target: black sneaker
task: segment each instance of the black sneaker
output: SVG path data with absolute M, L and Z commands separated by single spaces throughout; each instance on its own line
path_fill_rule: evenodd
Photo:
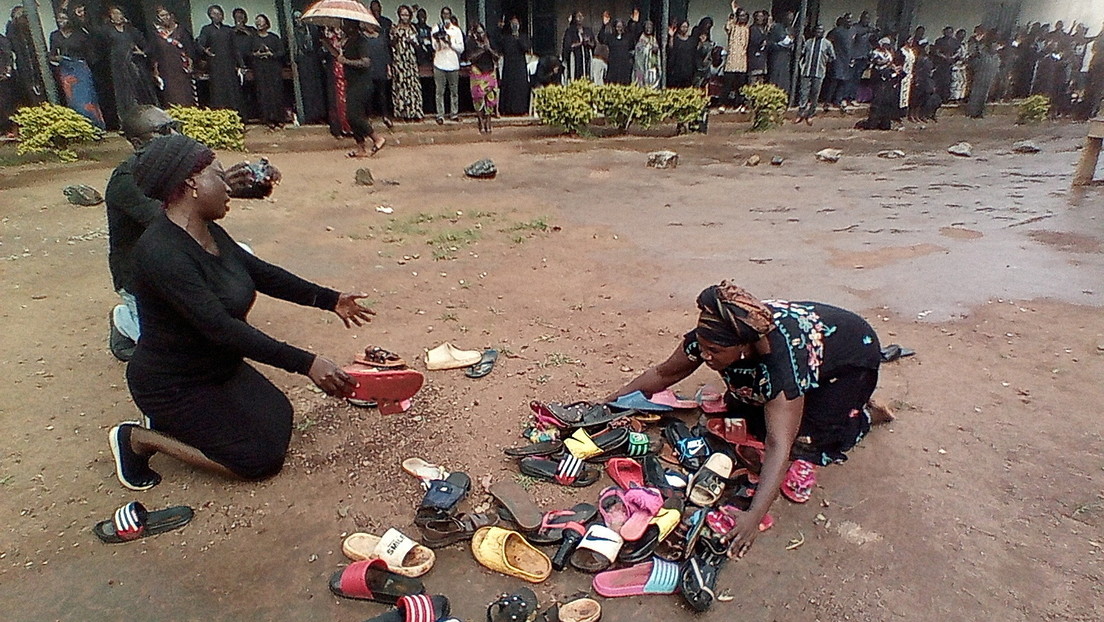
M 130 438 L 132 430 L 138 426 L 130 422 L 117 425 L 109 431 L 109 443 L 114 457 L 117 477 L 121 484 L 132 490 L 139 491 L 148 490 L 161 482 L 161 476 L 149 467 L 149 457 L 140 455 L 131 449 Z
M 127 337 L 120 332 L 115 325 L 113 319 L 113 311 L 109 311 L 109 348 L 112 354 L 119 360 L 123 362 L 129 361 L 133 356 L 136 346 L 136 342 Z

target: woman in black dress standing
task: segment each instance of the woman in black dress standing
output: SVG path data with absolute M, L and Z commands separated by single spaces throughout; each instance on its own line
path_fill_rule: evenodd
M 241 83 L 238 72 L 244 63 L 234 44 L 234 29 L 223 23 L 224 13 L 221 6 L 213 5 L 206 12 L 211 21 L 201 29 L 197 42 L 200 52 L 207 60 L 209 80 L 208 85 L 209 92 L 207 105 L 214 109 L 223 109 L 240 110 L 242 105 Z
M 283 77 L 284 60 L 286 53 L 284 44 L 280 36 L 270 31 L 271 25 L 266 15 L 258 14 L 255 19 L 256 33 L 253 39 L 252 48 L 254 83 L 261 115 L 261 121 L 271 129 L 281 127 L 286 121 L 286 108 L 284 104 Z
M 326 121 L 326 84 L 322 62 L 322 52 L 319 27 L 302 22 L 302 12 L 297 10 L 293 12 L 293 52 L 297 64 L 302 90 L 304 116 L 303 123 L 321 123 Z
M 176 105 L 194 108 L 197 104 L 196 87 L 193 75 L 196 48 L 191 33 L 182 25 L 178 24 L 176 16 L 162 6 L 157 11 L 157 24 L 151 52 L 156 64 L 156 72 L 163 84 L 162 95 L 166 107 Z
M 146 41 L 143 35 L 131 25 L 119 7 L 111 7 L 108 12 L 108 25 L 100 31 L 109 47 L 111 74 L 112 82 L 114 87 L 116 112 L 120 120 L 125 117 L 130 110 L 139 105 L 158 105 L 158 99 L 149 61 Z
M 136 245 L 134 293 L 142 310 L 140 317 L 142 335 L 125 375 L 135 403 L 150 423 L 147 429 L 133 423 L 117 424 L 108 435 L 120 483 L 137 491 L 153 487 L 162 479 L 148 464 L 153 454 L 161 452 L 205 470 L 243 479 L 262 479 L 276 474 L 282 466 L 291 435 L 292 405 L 282 391 L 246 362 L 246 358 L 306 376 L 330 396 L 348 396 L 356 383 L 330 360 L 274 339 L 248 324 L 246 320 L 258 292 L 287 301 L 334 312 L 348 327 L 369 321 L 372 313 L 356 302 L 364 295 L 338 292 L 304 280 L 245 251 L 215 222 L 228 214 L 229 198 L 225 172 L 208 147 L 180 134 L 153 139 L 138 156 L 132 174 L 143 194 L 163 202 L 163 212 L 151 223 Z
M 609 48 L 608 68 L 605 82 L 611 84 L 630 84 L 632 80 L 633 68 L 633 57 L 636 40 L 627 30 L 624 21 L 620 19 L 614 20 L 611 27 L 608 14 L 603 16 L 604 23 L 599 35 L 599 41 Z
M 502 36 L 502 50 L 503 60 L 502 69 L 500 113 L 506 115 L 523 115 L 529 113 L 530 90 L 527 56 L 531 51 L 531 43 L 528 35 L 520 30 L 520 20 L 515 16 L 510 19 L 507 32 Z
M 667 87 L 672 88 L 683 88 L 690 87 L 692 83 L 696 64 L 696 53 L 698 41 L 690 37 L 690 26 L 688 21 L 682 20 L 678 25 L 677 29 L 673 28 L 669 30 L 668 51 L 669 49 Z

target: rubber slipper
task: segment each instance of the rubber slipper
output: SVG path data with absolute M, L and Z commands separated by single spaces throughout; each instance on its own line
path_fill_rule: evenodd
M 592 436 L 585 429 L 579 428 L 570 437 L 564 440 L 564 445 L 570 453 L 580 460 L 589 460 L 600 459 L 603 455 L 612 453 L 620 449 L 628 443 L 630 432 L 624 428 L 614 428 L 605 430 Z
M 470 378 L 481 378 L 486 376 L 492 371 L 499 354 L 498 350 L 492 349 L 486 349 L 482 354 L 481 359 L 474 365 L 469 368 L 464 374 Z
M 555 454 L 559 452 L 563 449 L 563 442 L 558 440 L 553 440 L 504 449 L 504 454 L 511 457 L 542 456 L 547 456 Z
M 489 569 L 530 582 L 537 583 L 544 581 L 550 576 L 552 569 L 551 562 L 545 554 L 534 547 L 519 532 L 492 526 L 479 529 L 473 535 L 471 545 L 472 552 L 478 562 Z
M 430 482 L 437 480 L 443 480 L 447 479 L 450 473 L 441 466 L 428 462 L 421 458 L 414 457 L 405 459 L 401 464 L 404 471 L 420 480 L 424 488 L 428 488 Z
M 808 501 L 816 484 L 816 466 L 809 462 L 804 460 L 795 460 L 788 469 L 786 476 L 781 487 L 781 492 L 788 499 L 796 503 L 804 503 Z
M 513 480 L 503 480 L 492 484 L 488 491 L 502 506 L 509 510 L 510 520 L 516 524 L 523 531 L 533 531 L 539 528 L 544 515 L 540 508 L 534 503 L 529 493 Z M 535 460 L 532 458 L 525 458 L 522 462 L 526 460 Z
M 916 351 L 905 348 L 897 344 L 891 344 L 881 348 L 881 358 L 883 362 L 891 362 L 906 357 L 914 355 Z
M 535 594 L 530 589 L 522 587 L 512 594 L 504 594 L 490 604 L 487 609 L 487 622 L 531 622 L 538 609 L 539 603 Z
M 624 499 L 625 492 L 617 487 L 608 487 L 599 494 L 598 507 L 604 525 L 620 534 L 622 528 L 629 518 L 630 513 Z
M 525 475 L 555 482 L 561 485 L 575 487 L 587 487 L 597 482 L 600 478 L 600 471 L 588 465 L 568 452 L 558 461 L 536 457 L 527 457 L 522 459 L 519 464 L 520 471 Z
M 593 587 L 598 594 L 608 598 L 623 597 L 651 594 L 673 594 L 679 589 L 679 564 L 660 559 L 654 560 L 626 568 L 599 573 L 593 580 Z
M 586 412 L 594 406 L 592 403 L 583 401 L 566 404 L 555 402 L 544 403 L 535 400 L 530 402 L 530 408 L 539 419 L 552 420 L 562 427 L 578 423 Z
M 563 538 L 563 531 L 565 526 L 570 523 L 586 524 L 598 514 L 598 507 L 588 503 L 579 503 L 569 509 L 548 511 L 544 514 L 539 529 L 527 537 L 534 544 L 543 545 L 559 543 Z
M 637 487 L 624 492 L 623 497 L 625 507 L 629 514 L 628 518 L 619 531 L 620 534 L 625 541 L 634 541 L 640 539 L 644 534 L 650 522 L 664 505 L 664 499 L 657 489 Z
M 429 596 L 424 594 L 403 597 L 396 603 L 397 608 L 370 619 L 366 622 L 445 622 L 451 611 L 449 599 L 442 595 Z
M 648 400 L 653 403 L 670 407 L 672 409 L 693 409 L 698 408 L 698 403 L 694 400 L 677 396 L 672 390 L 668 389 L 654 394 Z
M 707 385 L 700 387 L 695 397 L 695 400 L 702 412 L 708 414 L 714 414 L 725 413 L 728 409 L 724 399 L 724 394 Z
M 379 371 L 361 366 L 353 365 L 343 369 L 358 383 L 350 397 L 359 400 L 377 402 L 381 414 L 398 414 L 410 408 L 410 399 L 423 387 L 424 377 L 420 372 L 408 369 Z
M 704 438 L 696 435 L 692 432 L 687 424 L 680 420 L 674 420 L 664 428 L 664 436 L 675 452 L 680 464 L 690 471 L 698 471 L 712 452 L 712 450 Z
M 610 408 L 618 410 L 634 410 L 642 412 L 668 412 L 674 409 L 670 406 L 656 403 L 650 400 L 640 391 L 636 391 L 620 396 L 607 404 Z
M 745 419 L 741 418 L 721 417 L 714 417 L 707 419 L 706 428 L 709 433 L 733 445 L 753 447 L 760 450 L 764 448 L 764 444 L 748 434 Z
M 469 476 L 462 472 L 453 472 L 445 479 L 431 481 L 417 510 L 419 514 L 431 515 L 435 512 L 447 514 L 452 514 L 456 507 L 471 489 L 471 481 Z
M 630 565 L 644 562 L 652 558 L 660 541 L 659 538 L 659 528 L 653 524 L 649 524 L 641 537 L 633 541 L 626 540 L 618 555 L 618 562 L 622 564 L 626 564 Z
M 433 371 L 456 369 L 470 367 L 480 362 L 482 358 L 482 353 L 478 351 L 469 351 L 461 350 L 447 342 L 425 352 L 425 363 L 428 370 Z
M 614 563 L 623 544 L 623 540 L 617 532 L 604 525 L 594 524 L 589 527 L 570 558 L 570 564 L 577 569 L 587 572 L 594 573 L 606 570 Z
M 662 543 L 674 531 L 680 522 L 682 517 L 681 509 L 664 507 L 659 510 L 656 515 L 651 519 L 650 524 L 658 527 L 658 541 Z
M 731 476 L 733 468 L 733 461 L 728 455 L 721 453 L 715 453 L 710 456 L 703 468 L 696 473 L 688 485 L 687 495 L 690 502 L 702 507 L 710 507 L 720 499 L 725 487 L 725 481 Z
M 715 587 L 720 568 L 726 559 L 725 555 L 716 555 L 706 552 L 692 555 L 686 564 L 682 567 L 679 579 L 679 588 L 684 598 L 691 607 L 700 612 L 708 611 L 715 599 Z
M 705 527 L 705 519 L 706 510 L 702 508 L 683 514 L 681 522 L 667 538 L 661 541 L 656 551 L 657 556 L 670 561 L 681 561 L 692 553 Z
M 398 355 L 390 351 L 377 346 L 369 346 L 365 348 L 363 357 L 359 357 L 355 359 L 357 363 L 378 368 L 397 368 L 406 367 L 407 363 Z
M 591 598 L 583 597 L 558 605 L 555 614 L 556 618 L 546 613 L 546 622 L 597 622 L 601 617 L 602 610 L 600 603 Z
M 194 511 L 188 506 L 176 506 L 150 512 L 140 502 L 132 501 L 116 510 L 112 519 L 99 522 L 91 528 L 97 537 L 106 543 L 122 543 L 175 530 L 188 524 L 194 516 Z
M 475 532 L 482 527 L 497 525 L 498 520 L 495 516 L 483 513 L 474 513 L 455 516 L 444 515 L 436 519 L 425 521 L 418 525 L 422 535 L 424 545 L 432 549 L 443 548 L 458 542 L 470 540 Z
M 345 538 L 342 545 L 342 550 L 347 557 L 353 560 L 382 560 L 389 571 L 408 577 L 418 577 L 424 575 L 433 567 L 436 557 L 433 551 L 403 534 L 396 529 L 390 528 L 381 536 L 364 533 L 354 533 Z
M 640 463 L 630 458 L 611 458 L 606 465 L 606 470 L 611 479 L 623 489 L 627 490 L 635 486 L 644 486 L 644 473 L 643 468 Z
M 425 588 L 420 580 L 402 576 L 387 570 L 386 565 L 382 560 L 364 560 L 355 562 L 334 573 L 329 582 L 330 591 L 339 597 L 362 600 L 369 600 L 394 605 L 400 598 L 424 593 Z
M 723 536 L 727 534 L 736 527 L 736 514 L 744 511 L 731 505 L 724 505 L 715 510 L 708 511 L 705 518 L 707 525 L 716 536 Z M 761 520 L 758 527 L 759 532 L 765 532 L 773 526 L 774 520 L 772 516 L 768 513 Z

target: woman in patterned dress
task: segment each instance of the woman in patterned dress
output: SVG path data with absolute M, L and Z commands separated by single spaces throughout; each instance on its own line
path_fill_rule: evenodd
M 795 502 L 806 502 L 815 483 L 815 468 L 846 460 L 846 455 L 876 423 L 890 420 L 889 412 L 869 402 L 878 378 L 881 353 L 877 335 L 865 320 L 850 311 L 817 302 L 762 301 L 726 280 L 701 292 L 696 300 L 700 313 L 697 327 L 685 335 L 682 343 L 667 360 L 650 369 L 614 394 L 618 397 L 638 390 L 650 395 L 663 390 L 690 376 L 702 363 L 721 374 L 727 386 L 725 401 L 727 412 L 722 417 L 744 419 L 750 441 L 736 446 L 737 454 L 760 474 L 758 491 L 747 511 L 735 513 L 736 527 L 725 536 L 731 556 L 742 556 L 750 547 L 758 531 L 758 525 L 780 492 Z
M 402 4 L 397 11 L 399 22 L 390 29 L 390 37 L 392 49 L 393 92 L 393 105 L 395 116 L 407 120 L 421 120 L 423 116 L 423 100 L 417 58 L 417 50 L 420 44 L 417 30 L 412 21 L 412 8 Z

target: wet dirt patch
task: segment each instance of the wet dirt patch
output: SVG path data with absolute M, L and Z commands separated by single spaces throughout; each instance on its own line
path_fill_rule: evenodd
M 942 236 L 954 239 L 977 239 L 985 236 L 982 232 L 961 227 L 955 227 L 943 227 L 939 230 Z
M 1071 232 L 1049 231 L 1034 231 L 1029 234 L 1032 239 L 1043 244 L 1054 247 L 1062 251 L 1076 253 L 1100 253 L 1104 248 L 1099 240 L 1087 235 Z
M 868 251 L 852 252 L 830 251 L 832 255 L 831 263 L 838 267 L 873 268 L 882 267 L 897 262 L 940 252 L 947 252 L 946 248 L 938 245 L 927 243 L 923 243 L 908 246 L 888 247 Z

